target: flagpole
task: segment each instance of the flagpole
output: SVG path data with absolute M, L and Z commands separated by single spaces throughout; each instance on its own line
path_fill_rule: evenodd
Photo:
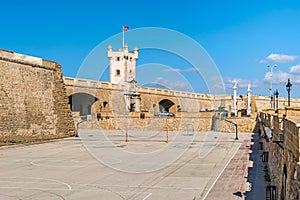
M 124 34 L 125 30 L 124 32 L 124 26 L 121 28 L 123 29 L 122 40 L 122 48 L 124 51 L 124 45 L 125 47 L 124 42 Z

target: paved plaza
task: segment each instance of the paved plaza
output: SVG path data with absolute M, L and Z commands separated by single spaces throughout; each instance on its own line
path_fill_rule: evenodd
M 153 200 L 162 199 L 244 199 L 244 194 L 249 188 L 247 181 L 250 147 L 253 134 L 249 133 L 239 133 L 239 140 L 235 140 L 234 133 L 202 132 L 185 133 L 179 132 L 158 133 L 143 131 L 128 131 L 128 138 L 126 143 L 126 132 L 119 131 L 79 130 L 79 138 L 69 138 L 34 144 L 0 147 L 0 199 L 110 199 L 114 200 L 123 199 Z

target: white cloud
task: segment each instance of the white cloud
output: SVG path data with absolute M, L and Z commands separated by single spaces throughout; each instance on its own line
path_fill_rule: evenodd
M 172 90 L 187 91 L 191 91 L 191 89 L 190 85 L 186 82 L 181 81 L 173 82 L 161 77 L 157 77 L 155 81 L 152 83 L 162 85 L 164 87 Z
M 208 81 L 208 89 L 210 90 L 209 93 L 214 94 L 222 94 L 224 92 L 225 88 L 224 81 L 223 83 L 223 78 L 219 76 L 213 76 L 209 78 L 211 79 L 209 80 Z
M 228 77 L 224 78 L 224 83 L 226 88 L 228 89 L 232 89 L 233 88 L 233 84 L 235 80 L 237 83 L 238 88 L 248 88 L 248 84 L 250 84 L 251 88 L 257 88 L 259 84 L 258 85 L 259 81 L 257 80 L 252 80 L 237 78 L 233 78 Z
M 299 57 L 295 56 L 282 54 L 275 54 L 273 53 L 271 54 L 264 59 L 259 62 L 262 63 L 266 63 L 271 61 L 275 62 L 284 63 L 291 62 L 297 59 Z
M 290 79 L 293 85 L 294 84 L 299 85 L 300 83 L 300 75 L 295 73 L 289 73 L 281 71 L 277 71 L 279 72 L 273 72 L 272 77 L 272 83 L 275 84 L 281 84 L 285 85 L 288 79 Z M 269 83 L 270 83 L 271 77 L 271 73 L 269 72 L 265 73 L 264 82 Z M 299 73 L 299 70 L 298 71 Z
M 166 72 L 179 72 L 182 70 L 178 68 L 169 68 L 164 70 Z
M 175 68 L 169 68 L 163 71 L 168 72 L 175 72 L 179 73 L 188 72 L 199 72 L 200 70 L 201 69 L 197 68 L 192 67 L 192 68 L 183 69 Z
M 295 65 L 290 68 L 290 72 L 291 74 L 300 75 L 300 64 L 296 65 Z
M 267 72 L 264 77 L 264 81 L 266 82 L 270 82 L 272 77 L 272 83 L 276 84 L 280 84 L 285 82 L 287 79 L 291 77 L 291 74 L 287 73 L 288 72 L 279 71 L 277 72 L 273 72 L 271 75 L 271 72 Z

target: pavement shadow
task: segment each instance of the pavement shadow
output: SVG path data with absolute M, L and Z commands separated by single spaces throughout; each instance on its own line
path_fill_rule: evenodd
M 243 193 L 241 192 L 236 192 L 232 194 L 238 197 L 243 197 Z
M 265 179 L 265 163 L 262 162 L 262 158 L 261 156 L 263 151 L 261 147 L 262 147 L 260 143 L 260 137 L 258 133 L 257 132 L 252 135 L 250 150 L 249 161 L 252 161 L 252 167 L 251 164 L 248 168 L 248 177 L 245 177 L 250 186 L 249 191 L 248 191 L 244 193 L 245 197 L 246 200 L 247 200 L 262 199 L 260 200 L 266 199 L 265 189 L 268 184 L 269 184 Z

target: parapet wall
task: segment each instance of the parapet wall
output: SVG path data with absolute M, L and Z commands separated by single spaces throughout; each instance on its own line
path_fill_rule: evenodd
M 107 90 L 124 91 L 125 89 L 123 85 L 115 84 L 113 84 L 109 82 L 101 82 L 92 80 L 80 79 L 68 77 L 64 77 L 64 80 L 65 84 L 69 86 L 80 87 L 96 89 L 98 88 L 100 89 Z M 138 89 L 139 93 L 144 94 L 151 94 L 158 95 L 173 96 L 185 98 L 190 98 L 207 100 L 211 100 L 212 96 L 209 94 L 203 94 L 191 92 L 187 92 L 181 91 L 171 90 L 156 88 L 152 88 L 138 87 Z
M 70 136 L 75 134 L 74 123 L 70 109 L 68 105 L 68 101 L 62 76 L 61 66 L 58 63 L 38 58 L 15 53 L 10 51 L 0 50 L 0 138 L 0 143 L 12 143 L 25 142 L 48 139 L 58 138 Z

